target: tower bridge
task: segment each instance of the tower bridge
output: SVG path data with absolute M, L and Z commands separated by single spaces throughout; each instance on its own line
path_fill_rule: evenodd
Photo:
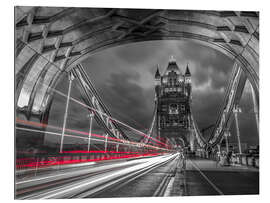
M 238 119 L 240 101 L 244 87 L 247 82 L 251 85 L 257 128 L 259 123 L 259 13 L 248 11 L 187 11 L 139 9 L 28 7 L 15 7 L 15 35 L 16 39 L 15 54 L 15 64 L 16 94 L 15 98 L 16 118 L 16 198 L 23 199 L 92 197 L 155 196 L 222 194 L 232 194 L 236 191 L 242 194 L 258 194 L 258 156 L 248 156 L 242 152 Z M 180 63 L 181 67 L 185 66 L 185 70 L 180 69 L 176 60 L 172 56 L 162 74 L 158 67 L 154 77 L 155 83 L 155 104 L 152 121 L 146 133 L 115 118 L 103 101 L 94 85 L 81 64 L 82 60 L 99 51 L 120 45 L 148 40 L 190 40 L 210 47 L 227 55 L 235 63 L 216 122 L 208 139 L 203 136 L 194 117 L 192 105 L 192 74 L 188 65 Z M 220 147 L 222 140 L 228 137 L 228 130 L 234 120 L 236 125 L 239 150 L 233 165 L 226 168 L 216 164 L 215 160 L 220 159 Z M 82 106 L 89 115 L 89 131 L 85 132 L 67 128 L 66 123 L 69 116 L 69 106 L 71 102 Z M 65 99 L 62 126 L 53 126 L 48 123 L 51 107 L 55 94 Z M 60 141 L 56 147 L 51 148 L 42 144 L 45 133 L 58 137 Z M 56 89 L 57 84 L 64 78 L 68 78 L 67 92 L 62 92 Z M 71 148 L 65 142 L 67 138 L 78 139 L 85 143 Z M 196 158 L 178 151 L 188 146 L 196 154 Z M 94 120 L 103 129 L 103 134 L 92 133 Z M 124 186 L 135 187 L 139 179 L 142 187 L 133 193 Z M 71 93 L 72 87 L 81 93 L 81 100 L 75 99 Z M 235 182 L 234 187 L 227 189 L 228 181 Z M 164 175 L 152 177 L 160 172 Z M 243 183 L 251 186 L 242 188 Z M 222 178 L 231 176 L 234 180 Z M 198 189 L 194 188 L 190 182 L 194 183 Z M 251 177 L 252 183 L 246 177 Z
M 155 76 L 155 82 L 156 80 L 155 89 L 155 100 L 157 107 L 157 131 L 159 136 L 167 138 L 175 143 L 184 147 L 190 144 L 193 146 L 193 143 L 190 143 L 192 134 L 191 133 L 191 113 L 190 109 L 191 101 L 191 74 L 187 64 L 187 66 L 184 74 L 183 75 L 174 58 L 172 57 L 163 75 L 160 75 L 158 67 Z M 184 141 L 184 146 L 183 145 L 182 141 Z

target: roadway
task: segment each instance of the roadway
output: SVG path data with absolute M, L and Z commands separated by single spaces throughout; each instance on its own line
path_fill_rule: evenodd
M 141 177 L 145 174 L 148 174 L 155 169 L 164 167 L 165 168 L 160 170 L 170 170 L 178 161 L 179 154 L 169 154 L 158 156 L 112 162 L 97 164 L 85 164 L 78 167 L 64 168 L 57 170 L 53 173 L 47 171 L 43 173 L 32 175 L 30 177 L 26 176 L 20 176 L 21 178 L 16 180 L 16 199 L 39 199 L 62 198 L 79 198 L 95 196 L 101 192 L 111 188 L 116 185 L 120 185 L 124 183 L 129 183 Z M 162 180 L 163 176 L 159 178 Z
M 245 194 L 258 194 L 259 190 L 259 176 L 258 169 L 253 169 L 240 166 L 220 167 L 214 161 L 198 159 L 189 159 L 185 162 L 181 159 L 179 154 L 168 154 L 152 157 L 148 157 L 97 163 L 82 164 L 75 167 L 64 167 L 59 170 L 47 171 L 42 172 L 29 176 L 20 176 L 21 178 L 16 180 L 16 199 L 39 199 L 62 198 L 100 198 L 123 197 L 140 197 L 163 196 L 182 196 L 205 195 L 222 195 Z

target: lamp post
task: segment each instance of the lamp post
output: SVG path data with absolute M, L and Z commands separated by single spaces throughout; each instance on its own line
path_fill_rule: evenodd
M 228 155 L 229 149 L 228 137 L 232 136 L 231 135 L 230 131 L 227 129 L 226 130 L 224 134 L 226 145 L 226 150 Z
M 236 127 L 237 137 L 238 141 L 239 153 L 242 154 L 241 144 L 240 135 L 239 123 L 238 118 L 238 113 L 241 113 L 242 111 L 240 107 L 239 106 L 235 106 L 233 110 L 235 121 Z
M 69 76 L 69 81 L 68 92 L 66 104 L 64 116 L 64 118 L 62 130 L 60 145 L 60 153 L 62 153 L 63 147 L 64 137 L 66 125 L 67 115 L 68 115 L 68 111 L 70 96 L 71 89 L 73 78 L 74 80 L 74 77 L 72 73 L 73 72 L 70 72 L 68 78 Z
M 108 134 L 106 132 L 105 137 L 105 154 L 107 151 L 107 146 Z
M 221 149 L 220 144 L 217 145 L 218 153 L 221 154 Z
M 88 140 L 88 153 L 90 150 L 91 141 L 92 129 L 92 122 L 94 117 L 94 113 L 92 111 L 89 115 L 90 121 L 89 129 Z
M 117 141 L 116 148 L 116 152 L 120 151 L 119 150 L 119 142 L 118 144 L 119 140 L 119 136 L 120 138 L 119 133 L 119 132 L 120 131 L 116 130 L 116 136 L 118 140 Z

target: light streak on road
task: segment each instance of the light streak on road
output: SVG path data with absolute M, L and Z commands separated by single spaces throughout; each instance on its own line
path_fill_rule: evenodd
M 80 175 L 80 174 L 93 172 L 106 170 L 109 169 L 113 169 L 119 167 L 123 167 L 137 164 L 144 163 L 148 161 L 148 159 L 134 159 L 136 160 L 131 160 L 127 162 L 114 163 L 110 163 L 105 165 L 99 166 L 94 167 L 81 170 L 77 170 L 69 172 L 64 172 L 60 174 L 47 176 L 48 175 L 44 175 L 41 177 L 37 178 L 35 177 L 28 180 L 25 180 L 16 182 L 16 185 L 19 186 L 28 183 L 37 183 L 38 181 L 45 180 L 49 181 L 50 180 L 58 180 L 54 178 L 62 177 L 60 178 L 71 177 L 76 175 Z
M 149 170 L 150 167 L 153 167 L 161 164 L 175 158 L 178 155 L 174 154 L 169 154 L 171 155 L 166 155 L 160 156 L 144 159 L 136 160 L 126 163 L 127 164 L 131 164 L 127 167 L 118 169 L 115 164 L 116 170 L 110 170 L 92 177 L 82 179 L 82 180 L 69 183 L 69 184 L 54 188 L 51 188 L 42 192 L 37 192 L 23 197 L 23 199 L 38 199 L 61 198 L 65 198 L 73 196 L 79 194 L 86 191 L 91 193 L 91 190 L 95 190 L 95 188 L 105 185 L 109 182 L 116 181 L 122 181 L 129 177 L 133 174 L 141 173 L 145 170 Z M 46 179 L 44 176 L 44 179 L 35 179 L 32 181 L 40 181 Z M 51 179 L 57 178 L 55 176 L 47 177 Z M 124 166 L 125 164 L 119 163 L 118 166 Z M 18 184 L 24 184 L 22 182 Z M 100 168 L 96 170 L 101 170 Z M 73 173 L 71 172 L 69 175 Z

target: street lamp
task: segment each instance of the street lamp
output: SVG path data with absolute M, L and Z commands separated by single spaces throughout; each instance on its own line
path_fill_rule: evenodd
M 92 111 L 88 116 L 90 119 L 89 131 L 88 136 L 88 153 L 90 150 L 91 139 L 92 131 L 92 122 L 94 117 L 94 113 Z
M 105 133 L 105 150 L 104 148 L 106 154 L 107 151 L 107 147 L 108 135 L 109 134 Z
M 69 78 L 68 92 L 66 102 L 64 117 L 62 131 L 61 135 L 60 148 L 60 153 L 64 152 L 63 151 L 64 136 L 65 134 L 66 124 L 68 113 L 69 104 L 70 98 L 71 89 L 72 85 L 72 81 L 74 80 L 74 76 L 71 71 L 70 73 L 69 71 L 68 80 Z
M 228 139 L 229 136 L 230 138 L 231 134 L 230 132 L 227 128 L 224 133 L 224 135 L 226 143 L 226 148 L 227 154 L 229 152 Z
M 242 154 L 241 144 L 240 135 L 239 123 L 238 118 L 238 113 L 241 113 L 242 112 L 241 108 L 237 105 L 236 105 L 233 110 L 235 120 L 237 135 L 238 141 L 239 153 Z

